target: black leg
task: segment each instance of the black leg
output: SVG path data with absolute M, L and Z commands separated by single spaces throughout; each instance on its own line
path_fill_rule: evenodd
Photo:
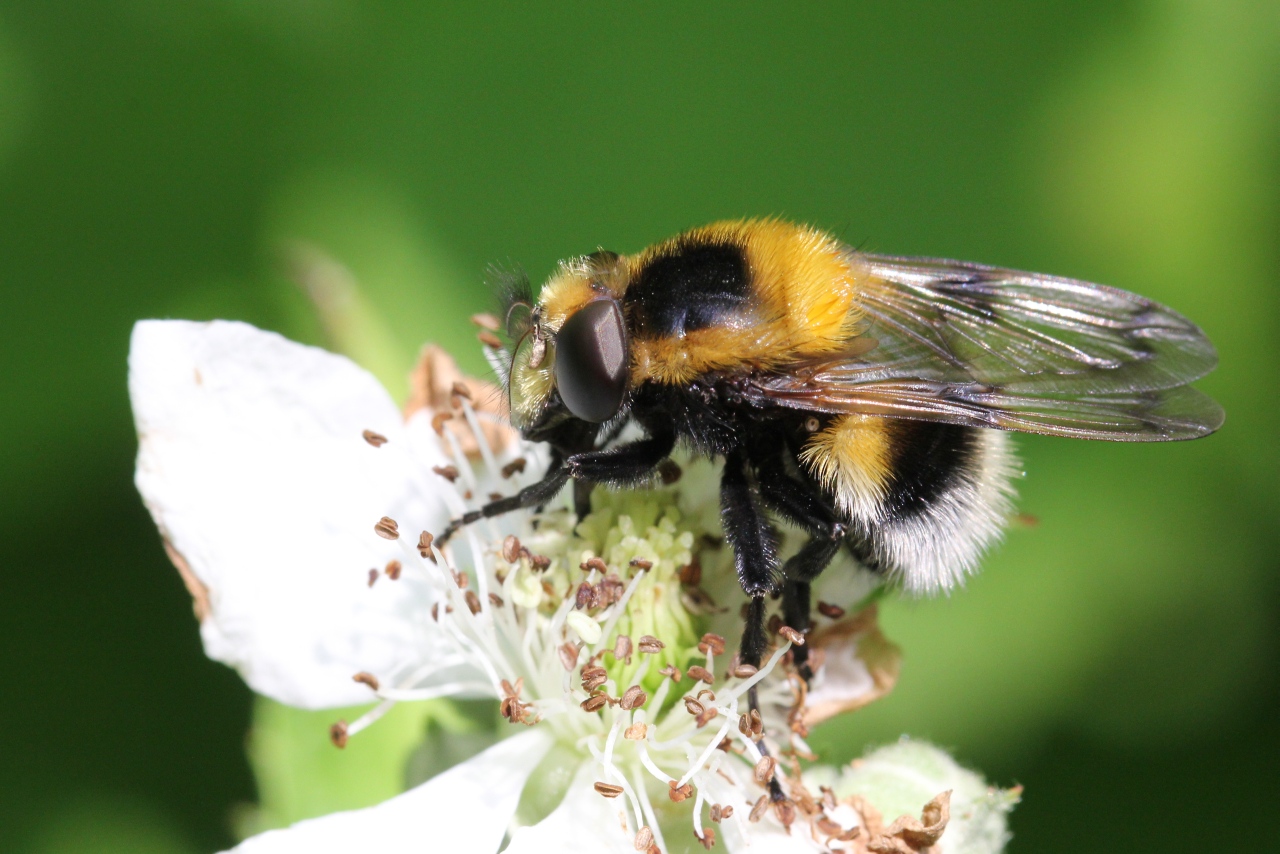
M 821 573 L 834 557 L 842 541 L 838 536 L 819 537 L 815 536 L 787 561 L 783 571 L 786 581 L 783 592 L 783 616 L 785 623 L 805 635 L 811 627 L 810 610 L 810 582 Z M 807 645 L 793 646 L 791 651 L 793 663 L 801 677 L 807 682 L 813 677 L 807 661 L 809 649 Z
M 544 504 L 556 496 L 568 480 L 570 475 L 562 465 L 552 465 L 541 480 L 526 487 L 514 495 L 493 501 L 450 522 L 436 541 L 439 546 L 444 546 L 456 531 L 483 518 L 490 518 L 520 509 L 524 509 Z
M 809 534 L 811 538 L 784 566 L 783 615 L 784 623 L 805 635 L 811 627 L 810 606 L 810 583 L 828 566 L 847 536 L 847 528 L 838 518 L 830 500 L 816 486 L 789 473 L 778 455 L 763 460 L 759 467 L 762 496 L 768 505 Z M 792 646 L 793 665 L 807 682 L 812 676 L 807 660 L 808 646 Z
M 778 578 L 777 545 L 775 533 L 757 499 L 744 454 L 737 449 L 726 456 L 721 485 L 721 518 L 727 541 L 734 551 L 736 570 L 743 590 L 754 599 L 773 591 Z
M 674 432 L 664 430 L 651 433 L 650 437 L 607 449 L 574 454 L 567 459 L 566 466 L 573 479 L 596 483 L 603 483 L 619 487 L 635 485 L 650 477 L 658 465 L 669 456 L 674 447 L 676 439 Z

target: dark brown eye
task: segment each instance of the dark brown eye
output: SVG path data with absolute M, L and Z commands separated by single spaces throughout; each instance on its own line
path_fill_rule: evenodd
M 626 386 L 627 352 L 625 328 L 620 307 L 614 300 L 602 299 L 590 303 L 568 318 L 556 336 L 555 377 L 560 396 L 571 413 L 582 420 L 595 423 L 607 421 L 617 413 L 621 405 Z

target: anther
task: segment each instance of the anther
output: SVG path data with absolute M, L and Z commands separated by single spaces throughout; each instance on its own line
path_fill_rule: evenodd
M 654 838 L 652 830 L 647 826 L 642 826 L 635 837 L 633 846 L 636 851 L 645 852 L 654 844 Z
M 606 798 L 615 798 L 622 794 L 624 790 L 621 786 L 600 782 L 595 782 L 594 787 L 596 792 Z
M 597 598 L 597 592 L 595 587 L 586 581 L 579 585 L 575 597 L 575 608 L 580 610 L 592 607 L 596 604 Z
M 720 823 L 724 820 L 732 817 L 733 813 L 733 807 L 729 805 L 723 806 L 719 804 L 713 804 L 710 809 L 710 817 L 713 822 Z
M 790 825 L 795 822 L 796 812 L 793 803 L 785 798 L 782 798 L 777 800 L 773 801 L 773 805 L 775 816 L 782 825 L 789 831 Z
M 718 709 L 713 704 L 705 707 L 703 711 L 697 715 L 695 719 L 696 727 L 700 729 L 704 727 L 718 716 Z
M 432 418 L 432 428 L 436 434 L 442 436 L 445 422 L 449 421 L 454 417 L 452 413 L 445 411 L 439 411 Z
M 389 540 L 395 540 L 399 538 L 398 525 L 394 519 L 384 516 L 375 524 L 374 529 L 379 536 Z
M 714 675 L 705 668 L 698 665 L 691 665 L 686 672 L 689 677 L 701 682 L 708 684 L 714 684 Z
M 464 398 L 469 401 L 473 399 L 472 394 L 465 384 L 459 381 L 455 381 L 451 387 L 451 396 L 462 398 Z
M 798 631 L 786 625 L 779 627 L 778 633 L 796 646 L 803 646 L 805 643 L 804 635 Z
M 622 734 L 624 738 L 630 740 L 644 740 L 647 736 L 647 724 L 643 723 L 636 723 L 627 727 Z
M 532 554 L 530 556 L 530 562 L 533 569 L 540 572 L 546 570 L 551 565 L 551 558 L 542 555 Z
M 345 748 L 348 740 L 348 723 L 344 720 L 340 720 L 331 725 L 329 732 L 331 741 L 335 747 L 340 749 Z
M 781 618 L 778 614 L 771 614 L 766 623 L 766 628 L 769 634 L 777 634 L 783 625 Z
M 605 668 L 597 666 L 590 666 L 583 669 L 581 676 L 581 681 L 583 689 L 590 692 L 604 684 L 608 677 Z
M 598 711 L 606 705 L 608 700 L 604 695 L 594 695 L 580 703 L 580 707 L 585 711 L 589 713 L 593 713 Z
M 750 664 L 738 664 L 731 672 L 732 676 L 743 679 L 749 678 L 758 672 L 758 668 Z
M 469 585 L 469 576 L 456 570 L 450 570 L 453 579 L 456 585 L 460 589 L 467 589 Z
M 577 645 L 571 642 L 566 642 L 557 648 L 558 654 L 561 662 L 566 671 L 571 672 L 577 664 L 579 653 Z
M 674 682 L 678 683 L 682 680 L 683 675 L 680 669 L 673 665 L 668 665 L 659 671 L 660 674 L 670 677 Z
M 761 714 L 758 709 L 751 709 L 749 714 L 750 718 L 752 736 L 758 739 L 763 731 L 763 726 Z
M 628 664 L 630 663 L 632 652 L 632 642 L 629 636 L 620 634 L 616 639 L 613 653 L 615 660 L 621 660 Z
M 669 780 L 669 796 L 672 801 L 678 803 L 683 801 L 693 796 L 693 790 L 692 785 L 687 783 L 682 786 L 677 786 L 677 780 Z
M 379 571 L 375 568 L 370 568 L 368 571 L 368 587 L 373 587 L 379 576 Z
M 373 447 L 377 448 L 388 442 L 387 437 L 372 430 L 367 429 L 362 432 L 363 439 Z
M 504 601 L 497 593 L 489 592 L 488 598 L 493 607 L 500 608 L 504 607 Z
M 695 836 L 706 850 L 710 850 L 715 844 L 716 836 L 715 832 L 712 828 L 706 827 L 700 837 L 696 832 Z
M 749 814 L 749 821 L 753 822 L 757 822 L 763 817 L 769 806 L 769 795 L 761 795 L 759 799 L 754 804 Z
M 432 467 L 433 472 L 451 482 L 455 482 L 459 476 L 459 471 L 454 465 L 437 466 Z
M 432 547 L 434 536 L 428 532 L 422 530 L 417 547 L 421 557 L 430 559 L 434 562 L 436 561 L 432 552 Z
M 497 317 L 489 313 L 478 313 L 470 316 L 470 322 L 480 328 L 492 332 L 496 332 L 502 327 Z
M 681 567 L 677 571 L 677 577 L 681 584 L 692 587 L 699 585 L 701 580 L 701 566 L 696 557 L 691 563 Z
M 592 557 L 580 564 L 579 568 L 584 571 L 598 570 L 602 575 L 608 572 L 608 566 L 600 557 Z
M 509 535 L 503 540 L 501 552 L 503 559 L 508 563 L 513 564 L 517 562 L 520 556 L 521 548 L 521 544 L 518 538 L 514 535 Z
M 503 493 L 497 492 L 491 492 L 488 494 L 488 498 L 491 502 L 495 502 L 501 500 L 505 497 Z
M 481 609 L 481 603 L 479 598 L 475 591 L 467 590 L 465 594 L 465 600 L 470 611 L 473 615 L 479 613 Z
M 500 339 L 492 333 L 485 330 L 477 334 L 477 339 L 488 348 L 497 350 L 502 348 L 502 343 Z
M 762 784 L 767 784 L 773 779 L 776 768 L 776 758 L 766 755 L 761 758 L 756 764 L 754 768 L 754 774 L 756 781 Z
M 664 647 L 663 642 L 651 635 L 642 635 L 638 642 L 638 649 L 641 654 L 654 654 L 660 652 Z
M 725 650 L 726 639 L 716 634 L 708 633 L 703 635 L 697 649 L 705 655 L 709 650 L 713 655 L 721 655 Z
M 629 561 L 629 566 L 642 571 L 649 571 L 652 567 L 652 562 L 644 559 L 636 558 Z
M 687 695 L 683 700 L 686 710 L 690 715 L 697 716 L 701 715 L 706 709 L 704 705 L 693 697 Z
M 700 702 L 714 702 L 716 697 L 714 691 L 708 688 L 707 689 L 703 689 L 697 692 L 695 696 Z
M 824 616 L 833 619 L 838 619 L 846 613 L 844 609 L 836 605 L 827 602 L 819 601 L 816 607 L 819 613 Z
M 525 471 L 527 464 L 527 460 L 523 457 L 519 457 L 503 466 L 500 471 L 503 478 L 508 479 L 514 475 Z
M 402 565 L 400 561 L 392 559 L 387 564 L 384 571 L 388 578 L 394 581 L 400 578 L 402 570 Z
M 632 685 L 622 696 L 619 703 L 620 708 L 627 711 L 645 704 L 648 698 L 646 694 L 639 685 Z
M 379 690 L 380 685 L 379 681 L 373 674 L 363 671 L 356 674 L 352 677 L 355 682 L 367 685 L 375 692 Z

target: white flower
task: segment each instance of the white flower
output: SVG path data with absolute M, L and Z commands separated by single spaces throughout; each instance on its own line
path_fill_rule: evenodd
M 502 428 L 471 407 L 468 393 L 435 392 L 405 420 L 375 379 L 345 359 L 241 324 L 146 321 L 135 326 L 130 355 L 130 391 L 140 434 L 137 484 L 195 600 L 207 654 L 238 669 L 254 690 L 289 704 L 318 709 L 380 699 L 370 714 L 333 732 L 341 745 L 397 702 L 444 696 L 492 697 L 499 700 L 510 738 L 376 808 L 322 817 L 252 837 L 238 851 L 409 851 L 508 852 L 670 850 L 663 833 L 710 843 L 718 836 L 729 851 L 816 851 L 868 843 L 828 840 L 866 822 L 863 814 L 808 795 L 792 756 L 804 756 L 806 726 L 885 693 L 896 675 L 896 656 L 866 612 L 815 631 L 817 672 L 809 698 L 782 665 L 790 644 L 782 637 L 759 673 L 739 667 L 714 626 L 729 634 L 736 615 L 716 606 L 712 581 L 733 581 L 725 550 L 706 547 L 719 534 L 706 473 L 649 493 L 596 493 L 592 515 L 578 525 L 567 508 L 515 513 L 467 528 L 441 553 L 428 534 L 496 492 L 511 493 L 542 470 L 539 449 L 514 443 L 496 454 L 491 442 Z M 758 690 L 764 719 L 747 716 L 747 690 Z M 474 445 L 484 465 L 473 469 L 461 443 L 488 434 Z M 774 776 L 788 799 L 771 802 L 765 781 Z M 756 746 L 762 730 L 777 764 Z

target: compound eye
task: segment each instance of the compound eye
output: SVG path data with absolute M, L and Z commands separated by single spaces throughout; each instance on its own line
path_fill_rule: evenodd
M 574 416 L 587 422 L 600 423 L 611 419 L 620 409 L 626 387 L 627 352 L 626 335 L 621 309 L 615 300 L 602 299 L 590 303 L 568 318 L 556 336 L 555 379 L 560 395 L 565 405 Z

